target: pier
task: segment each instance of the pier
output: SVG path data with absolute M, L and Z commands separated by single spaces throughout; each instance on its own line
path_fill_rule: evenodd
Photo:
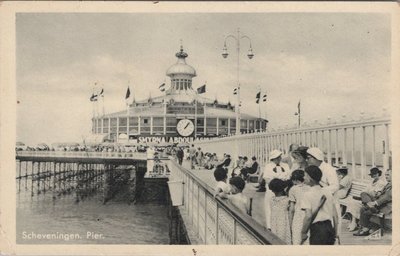
M 19 192 L 23 189 L 30 191 L 32 197 L 45 193 L 53 193 L 53 199 L 66 194 L 75 193 L 77 203 L 87 197 L 97 193 L 102 195 L 102 202 L 105 203 L 115 195 L 122 184 L 128 184 L 132 192 L 129 200 L 133 202 L 137 199 L 136 189 L 138 181 L 143 179 L 144 174 L 146 171 L 146 156 L 142 153 L 117 153 L 75 152 L 37 151 L 32 152 L 26 151 L 21 151 L 16 154 L 17 168 L 17 191 Z

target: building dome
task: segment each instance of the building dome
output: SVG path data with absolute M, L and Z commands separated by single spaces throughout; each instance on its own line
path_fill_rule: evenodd
M 176 55 L 175 55 L 178 59 L 177 63 L 173 65 L 167 70 L 166 75 L 172 77 L 176 75 L 186 75 L 191 77 L 195 77 L 196 75 L 196 70 L 191 66 L 187 64 L 186 63 L 185 58 L 188 57 L 188 54 L 183 51 L 183 47 L 181 46 L 180 52 L 176 53 Z

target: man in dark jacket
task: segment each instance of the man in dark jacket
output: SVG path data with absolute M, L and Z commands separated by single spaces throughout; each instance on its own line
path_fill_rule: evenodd
M 379 213 L 388 214 L 392 212 L 392 172 L 390 169 L 386 171 L 385 177 L 388 182 L 381 192 L 369 202 L 362 207 L 360 211 L 360 230 L 352 235 L 359 236 L 366 236 L 370 234 L 371 224 L 370 219 L 374 213 Z
M 252 165 L 249 167 L 245 167 L 240 171 L 243 179 L 246 180 L 249 174 L 253 174 L 257 172 L 259 165 L 257 161 L 255 156 L 253 156 L 252 159 Z
M 178 161 L 179 165 L 182 165 L 182 162 L 184 157 L 184 153 L 183 149 L 179 147 L 180 148 L 177 148 L 176 154 Z

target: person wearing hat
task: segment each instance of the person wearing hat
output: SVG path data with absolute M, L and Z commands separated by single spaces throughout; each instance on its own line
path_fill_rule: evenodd
M 357 236 L 365 236 L 369 235 L 372 227 L 370 220 L 373 214 L 380 212 L 386 215 L 392 213 L 392 173 L 390 169 L 388 169 L 385 175 L 387 182 L 388 182 L 382 190 L 373 197 L 369 198 L 369 202 L 365 202 L 363 206 L 360 211 L 360 228 L 357 232 L 352 235 Z
M 324 161 L 324 154 L 319 148 L 313 147 L 315 148 L 309 148 L 307 151 L 307 162 L 308 166 L 312 166 L 311 165 L 319 167 L 319 168 L 322 172 L 322 177 L 320 183 L 321 187 L 326 187 L 332 194 L 332 195 L 337 191 L 339 190 L 339 183 L 335 168 L 329 164 Z
M 368 174 L 372 179 L 371 183 L 365 188 L 365 190 L 361 192 L 360 196 L 365 198 L 369 197 L 371 198 L 375 197 L 380 194 L 382 190 L 383 190 L 387 183 L 386 179 L 382 178 L 382 171 L 377 168 L 378 167 L 374 167 L 370 169 L 370 173 Z M 349 231 L 353 231 L 357 230 L 358 226 L 358 221 L 360 218 L 360 212 L 363 205 L 362 198 L 360 197 L 353 197 L 351 201 L 348 204 L 346 211 L 349 215 L 351 219 L 350 223 L 348 227 Z
M 335 194 L 335 198 L 340 199 L 342 199 L 346 198 L 351 188 L 352 182 L 352 180 L 348 174 L 348 168 L 345 166 L 343 166 L 338 169 L 337 170 L 337 174 L 339 181 L 339 189 Z
M 260 173 L 259 180 L 259 187 L 258 192 L 266 192 L 264 200 L 265 206 L 266 229 L 271 229 L 271 210 L 270 206 L 274 193 L 270 190 L 266 188 L 271 180 L 275 178 L 280 179 L 284 181 L 290 179 L 290 169 L 288 165 L 282 162 L 281 164 L 282 152 L 278 150 L 272 150 L 269 155 L 270 162 L 265 166 L 264 171 Z
M 323 189 L 320 184 L 323 174 L 319 167 L 315 166 L 308 166 L 305 170 L 304 182 L 311 187 L 304 193 L 301 202 L 301 209 L 305 211 L 305 215 L 301 232 L 302 236 L 302 244 L 308 239 L 308 231 L 310 231 L 310 235 L 309 239 L 310 245 L 334 245 L 337 236 L 338 220 L 338 216 L 333 197 L 329 190 Z

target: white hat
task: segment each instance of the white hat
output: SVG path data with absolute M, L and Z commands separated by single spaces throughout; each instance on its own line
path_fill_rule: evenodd
M 307 154 L 311 155 L 311 156 L 320 161 L 324 161 L 324 154 L 319 148 L 313 147 L 315 148 L 310 148 L 307 150 Z
M 270 152 L 269 157 L 270 160 L 275 159 L 282 155 L 282 152 L 278 150 L 274 150 Z

